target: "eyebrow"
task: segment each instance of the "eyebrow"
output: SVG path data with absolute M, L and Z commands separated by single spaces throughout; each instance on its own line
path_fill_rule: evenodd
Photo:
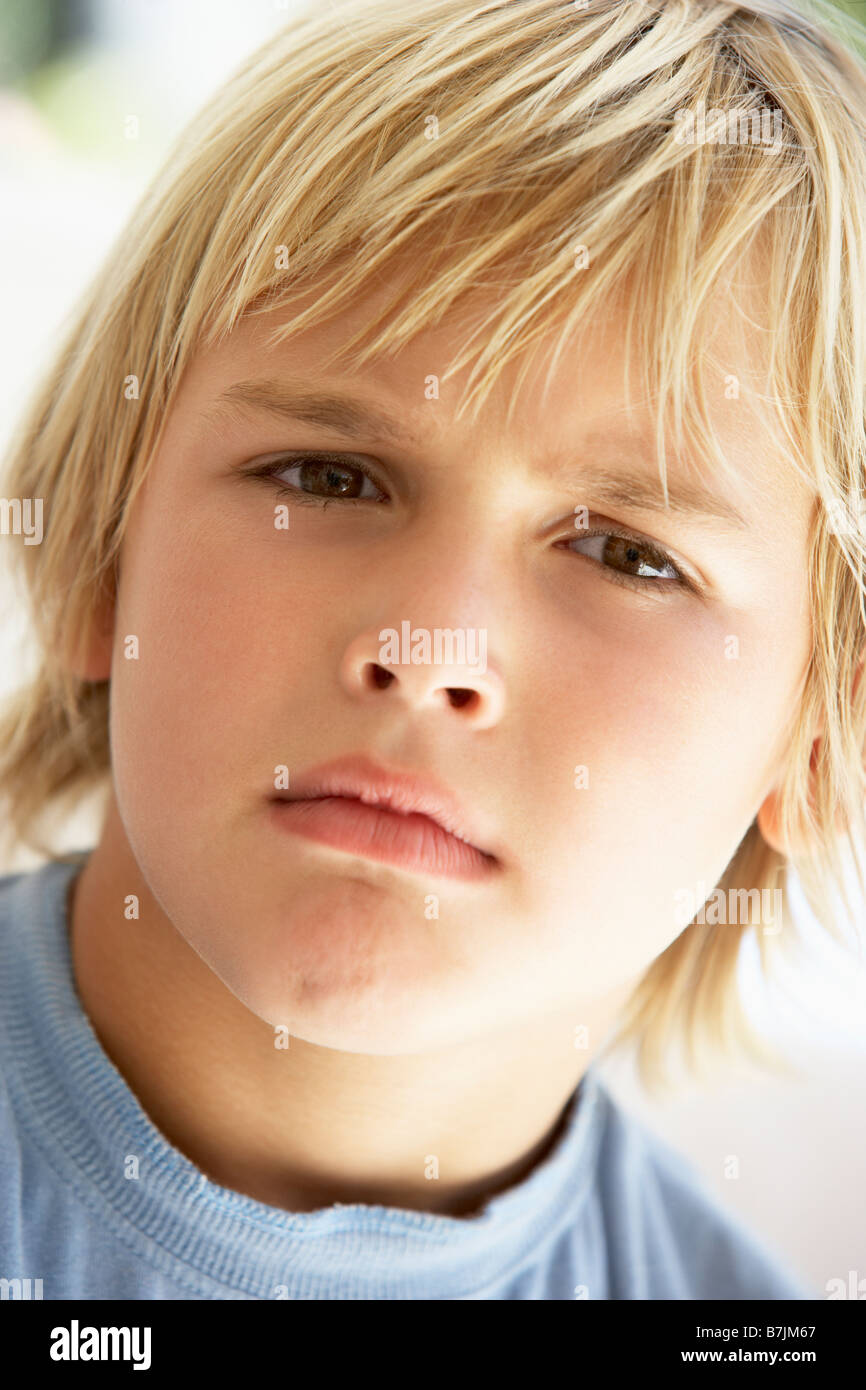
M 234 383 L 215 398 L 202 417 L 208 422 L 240 411 L 251 410 L 334 430 L 343 435 L 419 445 L 419 441 L 405 423 L 378 407 L 343 393 L 316 391 L 286 382 L 256 379 Z M 696 481 L 683 481 L 669 489 L 667 503 L 659 483 L 625 467 L 613 469 L 589 463 L 585 466 L 561 465 L 555 471 L 556 478 L 579 492 L 586 491 L 595 501 L 644 512 L 678 513 L 700 521 L 721 521 L 742 530 L 749 529 L 749 522 L 730 501 Z M 593 433 L 593 446 L 604 447 L 614 443 L 632 450 L 646 448 L 637 436 L 604 430 Z
M 643 475 L 590 466 L 581 471 L 580 484 L 594 499 L 607 504 L 640 511 L 678 514 L 691 517 L 694 521 L 723 522 L 741 530 L 749 530 L 749 521 L 730 501 L 699 483 L 680 482 L 669 488 L 667 504 L 661 489 Z
M 332 429 L 347 436 L 363 436 L 391 441 L 417 442 L 404 423 L 381 409 L 350 396 L 301 388 L 285 383 L 261 379 L 234 383 L 219 395 L 206 413 L 205 419 L 233 412 L 233 407 L 247 408 Z

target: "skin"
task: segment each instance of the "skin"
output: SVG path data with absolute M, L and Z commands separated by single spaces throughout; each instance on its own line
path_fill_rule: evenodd
M 625 422 L 620 323 L 613 312 L 592 328 L 590 352 L 577 345 L 563 353 L 544 409 L 537 405 L 547 342 L 506 426 L 517 366 L 510 363 L 477 424 L 453 417 L 462 375 L 427 401 L 424 379 L 447 368 L 462 320 L 446 319 L 391 358 L 350 376 L 318 360 L 363 323 L 373 299 L 360 298 L 349 313 L 272 349 L 265 339 L 286 313 L 242 320 L 221 347 L 193 358 L 123 540 L 117 596 L 83 639 L 78 674 L 111 681 L 112 792 L 101 838 L 70 892 L 70 929 L 77 988 L 102 1044 L 163 1134 L 215 1182 L 291 1210 L 359 1200 L 464 1215 L 525 1175 L 557 1139 L 563 1108 L 640 976 L 686 925 L 673 912 L 677 890 L 716 883 L 754 818 L 775 843 L 781 728 L 794 708 L 810 645 L 805 559 L 811 501 L 746 392 L 734 403 L 719 388 L 713 420 L 741 483 L 735 499 L 750 525 L 743 533 L 672 514 L 597 506 L 579 478 L 583 458 L 657 475 L 649 413 L 639 404 L 629 420 L 644 440 L 612 453 L 611 426 Z M 357 750 L 395 767 L 437 774 L 478 818 L 501 865 L 480 883 L 410 872 L 273 831 L 264 814 L 277 764 L 293 773 Z M 261 376 L 348 391 L 396 414 L 412 437 L 402 444 L 259 415 L 207 427 L 198 417 L 230 383 Z M 324 448 L 370 466 L 388 504 L 290 505 L 290 529 L 274 529 L 277 486 L 238 472 L 269 454 Z M 704 582 L 703 596 L 656 578 L 652 592 L 616 584 L 590 544 L 573 550 L 575 505 L 661 545 Z M 385 689 L 364 685 L 359 672 L 378 657 L 380 628 L 487 628 L 488 670 L 402 666 Z M 721 337 L 716 351 L 746 378 L 742 344 Z M 444 695 L 454 685 L 473 693 L 461 706 Z M 128 894 L 139 897 L 139 920 L 123 915 Z M 277 1025 L 291 1033 L 288 1051 L 273 1046 Z M 126 635 L 139 638 L 139 659 L 125 659 Z M 428 1155 L 439 1157 L 439 1180 L 424 1177 Z M 589 769 L 589 787 L 574 787 L 575 765 Z M 439 896 L 438 920 L 424 914 L 428 894 Z M 670 485 L 685 477 L 683 460 L 672 459 Z M 553 474 L 565 462 L 576 471 L 571 483 Z M 588 1047 L 574 1046 L 578 1026 L 588 1027 Z M 740 655 L 724 654 L 733 633 Z

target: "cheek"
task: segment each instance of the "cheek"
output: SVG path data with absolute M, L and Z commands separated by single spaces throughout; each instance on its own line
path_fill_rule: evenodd
M 219 807 L 266 786 L 277 763 L 288 761 L 288 744 L 297 742 L 299 711 L 315 711 L 314 691 L 322 682 L 323 611 L 339 612 L 339 580 L 325 578 L 299 563 L 271 540 L 268 546 L 217 516 L 170 528 L 163 519 L 173 514 L 170 504 L 155 497 L 127 539 L 121 576 L 112 681 L 112 752 L 118 796 L 130 806 L 147 800 L 150 812 L 158 804 L 161 815 L 201 826 L 216 821 Z M 129 636 L 138 641 L 138 659 L 125 657 Z
M 766 791 L 770 752 L 789 713 L 803 650 L 799 628 L 702 609 L 642 613 L 609 603 L 608 622 L 582 622 L 576 638 L 549 649 L 567 653 L 555 666 L 546 656 L 547 678 L 539 690 L 544 716 L 527 723 L 520 757 L 531 800 L 526 809 L 527 845 L 546 882 L 568 884 L 571 902 L 594 894 L 593 911 L 609 918 L 612 910 L 647 923 L 655 917 L 666 931 L 674 889 L 718 880 L 753 819 Z M 536 670 L 544 669 L 543 643 L 532 653 Z

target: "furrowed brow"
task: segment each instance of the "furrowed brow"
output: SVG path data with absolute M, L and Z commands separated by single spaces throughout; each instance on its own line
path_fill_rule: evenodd
M 312 390 L 308 386 L 265 379 L 256 379 L 233 383 L 212 402 L 202 417 L 209 422 L 229 416 L 257 412 L 331 429 L 347 437 L 360 437 L 391 442 L 418 444 L 418 440 L 405 423 L 372 404 L 343 393 Z M 731 501 L 697 482 L 681 481 L 669 489 L 666 504 L 660 482 L 624 468 L 612 468 L 596 465 L 574 466 L 555 469 L 555 476 L 578 495 L 584 494 L 593 501 L 643 512 L 679 513 L 699 522 L 723 523 L 740 530 L 749 529 L 749 523 Z M 592 439 L 608 444 L 612 441 L 601 432 Z
M 590 466 L 568 471 L 575 489 L 597 502 L 639 511 L 680 514 L 699 522 L 722 523 L 739 530 L 749 530 L 749 522 L 730 500 L 695 482 L 681 481 L 669 486 L 667 503 L 662 492 L 660 480 L 625 471 Z

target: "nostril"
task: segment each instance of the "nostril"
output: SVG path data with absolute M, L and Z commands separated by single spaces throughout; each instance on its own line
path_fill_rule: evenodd
M 393 672 L 377 663 L 367 662 L 363 669 L 363 681 L 369 689 L 385 689 L 394 681 L 395 676 Z M 463 708 L 479 700 L 478 693 L 471 688 L 459 687 L 447 687 L 445 693 L 452 708 Z
M 372 664 L 367 670 L 368 681 L 372 687 L 379 688 L 385 688 L 392 682 L 394 678 L 393 674 L 378 664 Z
M 463 707 L 472 700 L 476 693 L 472 689 L 456 688 L 449 688 L 447 693 L 453 707 L 458 708 Z

